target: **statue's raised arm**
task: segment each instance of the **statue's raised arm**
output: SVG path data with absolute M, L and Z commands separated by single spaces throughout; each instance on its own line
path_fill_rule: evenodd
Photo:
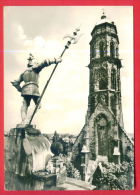
M 41 64 L 38 64 L 32 67 L 32 68 L 34 71 L 39 73 L 42 69 L 49 66 L 53 64 L 57 64 L 61 62 L 62 60 L 60 57 L 58 58 L 48 59 L 44 60 Z

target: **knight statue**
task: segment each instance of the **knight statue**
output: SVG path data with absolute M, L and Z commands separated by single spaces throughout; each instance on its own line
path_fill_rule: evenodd
M 27 124 L 27 114 L 28 108 L 30 105 L 31 100 L 33 100 L 36 106 L 38 104 L 40 96 L 39 92 L 39 88 L 38 84 L 39 74 L 42 69 L 51 65 L 52 64 L 56 64 L 61 62 L 62 61 L 61 58 L 50 60 L 48 59 L 41 63 L 42 64 L 36 64 L 36 66 L 33 62 L 34 58 L 32 54 L 30 54 L 28 60 L 27 69 L 20 75 L 18 79 L 11 82 L 14 87 L 20 92 L 22 97 L 23 97 L 23 103 L 21 107 L 21 112 L 22 124 Z M 20 85 L 23 81 L 24 83 L 25 84 L 21 87 Z

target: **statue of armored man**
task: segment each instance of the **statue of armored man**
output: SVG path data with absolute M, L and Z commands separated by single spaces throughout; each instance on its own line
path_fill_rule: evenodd
M 21 112 L 22 124 L 28 124 L 27 120 L 27 114 L 28 108 L 30 105 L 32 98 L 36 106 L 38 104 L 40 96 L 39 92 L 39 88 L 38 84 L 39 74 L 42 69 L 51 65 L 52 64 L 57 64 L 61 62 L 62 61 L 61 58 L 55 58 L 52 60 L 46 59 L 48 60 L 46 60 L 40 64 L 34 64 L 33 62 L 34 58 L 32 54 L 30 54 L 28 60 L 27 69 L 20 75 L 18 79 L 11 82 L 14 87 L 20 92 L 22 97 L 23 97 L 23 103 L 21 108 Z M 23 87 L 20 86 L 20 85 L 23 81 L 24 83 Z

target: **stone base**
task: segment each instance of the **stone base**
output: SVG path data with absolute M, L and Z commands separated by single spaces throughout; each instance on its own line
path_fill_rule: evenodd
M 17 124 L 16 128 L 18 132 L 19 131 L 25 131 L 26 134 L 31 135 L 37 135 L 41 134 L 40 130 L 36 129 L 36 125 L 34 124 L 30 125 L 26 124 Z
M 65 169 L 64 171 L 58 174 L 57 175 L 57 185 L 64 184 L 66 181 L 67 173 Z
M 88 191 L 86 190 L 90 191 L 88 190 L 95 190 L 96 188 L 96 186 L 90 184 L 84 181 L 79 180 L 72 178 L 67 177 L 66 180 L 67 181 L 63 184 L 56 185 L 59 187 L 63 187 L 65 191 L 66 190 L 76 190 L 80 191 L 83 190 L 81 191 L 85 190 Z
M 47 187 L 52 186 L 56 186 L 56 178 L 57 178 L 56 174 L 48 174 L 47 176 L 46 172 L 36 172 L 35 174 L 34 172 L 32 176 L 35 184 L 34 190 L 45 190 Z
M 108 157 L 106 156 L 98 155 L 96 160 L 100 162 L 108 162 Z
M 28 128 L 26 127 L 36 128 L 36 125 L 34 124 L 30 125 L 26 124 L 19 123 L 21 124 L 17 124 L 16 128 Z
M 25 128 L 25 132 L 29 135 L 37 136 L 41 134 L 40 130 L 37 129 L 32 126 L 29 126 Z
M 46 154 L 49 150 L 49 144 L 50 146 L 49 139 L 47 142 L 47 138 L 42 135 L 40 131 L 36 129 L 31 125 L 25 128 L 20 124 L 18 124 L 17 127 L 10 130 L 9 136 L 6 137 L 5 146 L 6 149 L 5 154 L 5 183 L 6 189 L 11 190 L 46 190 L 48 186 L 52 186 L 56 187 L 56 175 L 50 175 L 45 172 L 41 172 L 41 175 L 37 175 L 33 174 L 33 162 L 35 163 L 40 161 L 44 162 L 41 158 L 40 154 L 44 151 L 47 151 L 44 153 L 48 158 L 50 154 Z M 33 147 L 35 152 L 34 159 L 32 153 Z M 42 169 L 43 171 L 44 169 L 44 165 Z M 42 175 L 43 173 L 46 175 Z

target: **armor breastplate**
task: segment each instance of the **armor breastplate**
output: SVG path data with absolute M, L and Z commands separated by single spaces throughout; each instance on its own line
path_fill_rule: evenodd
M 27 70 L 22 74 L 22 78 L 25 84 L 24 85 L 22 88 L 22 94 L 20 95 L 24 96 L 27 95 L 36 96 L 40 96 L 38 88 L 38 82 L 39 74 L 33 70 Z
M 39 74 L 35 72 L 32 70 L 26 70 L 23 74 L 22 79 L 23 77 L 23 82 L 24 80 L 25 84 L 29 82 L 36 82 L 34 83 L 38 84 L 38 80 Z

